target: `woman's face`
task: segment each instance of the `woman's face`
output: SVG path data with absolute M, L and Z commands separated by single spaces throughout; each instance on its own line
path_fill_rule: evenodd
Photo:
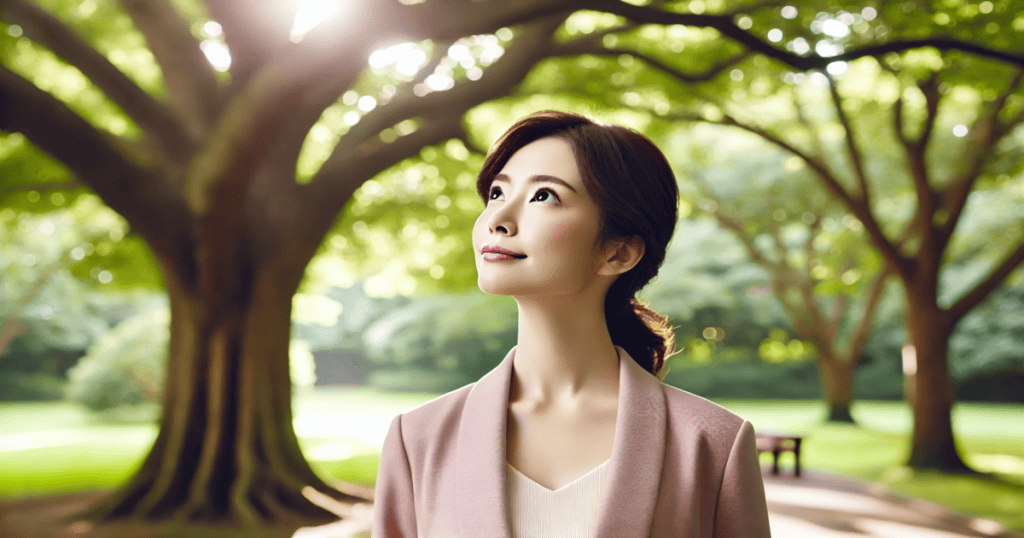
M 533 295 L 573 295 L 594 283 L 601 255 L 593 250 L 598 233 L 599 210 L 584 187 L 570 144 L 562 138 L 548 137 L 534 141 L 513 154 L 491 183 L 486 207 L 476 221 L 473 231 L 473 243 L 480 290 L 490 294 L 518 296 Z M 524 256 L 513 260 L 489 260 L 493 255 L 480 252 L 486 246 L 499 246 Z

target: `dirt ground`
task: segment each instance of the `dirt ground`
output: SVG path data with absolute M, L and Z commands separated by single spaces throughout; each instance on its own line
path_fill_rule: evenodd
M 72 516 L 103 495 L 102 491 L 80 493 L 38 496 L 13 499 L 0 499 L 0 537 L 5 538 L 176 538 L 184 536 L 191 538 L 289 538 L 293 536 L 308 538 L 346 538 L 352 534 L 350 525 L 342 529 L 336 524 L 298 529 L 294 526 L 245 531 L 232 528 L 191 526 L 185 527 L 169 524 L 160 525 L 138 522 L 124 522 L 97 526 L 85 521 L 76 521 Z M 369 527 L 367 521 L 363 526 Z

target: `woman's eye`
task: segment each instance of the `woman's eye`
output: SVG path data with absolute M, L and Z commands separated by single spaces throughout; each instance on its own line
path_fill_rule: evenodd
M 548 188 L 541 188 L 535 193 L 534 197 L 531 201 L 538 198 L 542 193 L 549 195 L 540 201 L 546 201 L 549 199 L 554 199 L 557 203 L 558 198 L 554 191 Z M 496 187 L 491 189 L 489 196 L 489 200 L 495 200 L 495 193 L 501 193 L 500 188 Z
M 547 198 L 557 201 L 557 196 L 551 189 L 543 188 L 538 190 L 534 196 L 534 200 L 542 194 L 546 194 L 550 195 Z

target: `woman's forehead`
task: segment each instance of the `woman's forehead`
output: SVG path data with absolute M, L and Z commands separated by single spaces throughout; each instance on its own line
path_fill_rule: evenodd
M 573 149 L 569 142 L 561 138 L 555 137 L 545 137 L 532 142 L 524 146 L 515 152 L 504 165 L 499 174 L 508 177 L 514 184 L 537 175 L 553 176 L 563 180 L 573 186 L 577 192 L 582 192 L 582 182 Z

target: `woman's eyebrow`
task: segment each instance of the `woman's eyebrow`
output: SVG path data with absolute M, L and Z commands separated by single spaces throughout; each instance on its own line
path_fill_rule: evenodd
M 557 177 L 549 175 L 539 174 L 528 177 L 528 181 L 534 183 L 555 183 L 563 186 L 575 193 L 577 192 L 575 188 L 567 182 Z M 502 182 L 511 183 L 510 178 L 505 174 L 497 174 L 491 182 Z

